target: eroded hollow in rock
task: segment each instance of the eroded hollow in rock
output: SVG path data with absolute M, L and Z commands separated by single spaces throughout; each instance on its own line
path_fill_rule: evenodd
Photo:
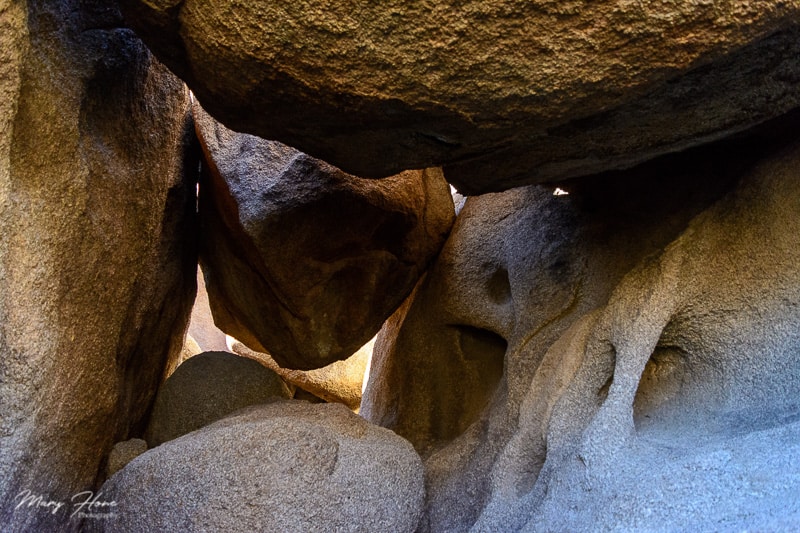
M 511 300 L 511 289 L 508 272 L 505 267 L 499 267 L 489 279 L 486 286 L 488 298 L 495 303 L 499 304 L 503 304 Z
M 650 358 L 646 364 L 635 396 L 633 407 L 634 423 L 637 430 L 645 430 L 658 416 L 659 412 L 669 408 L 674 399 L 680 394 L 687 376 L 687 353 L 678 346 L 657 346 Z
M 463 407 L 460 414 L 453 424 L 445 425 L 446 429 L 440 432 L 438 437 L 444 439 L 451 439 L 463 433 L 481 414 L 491 399 L 502 377 L 504 368 L 504 360 L 508 345 L 507 341 L 499 335 L 491 331 L 471 326 L 459 325 L 452 327 L 458 331 L 459 347 L 466 380 L 463 386 L 468 393 L 463 396 Z

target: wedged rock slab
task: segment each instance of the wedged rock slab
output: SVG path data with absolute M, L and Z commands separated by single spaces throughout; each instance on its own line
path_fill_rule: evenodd
M 285 145 L 229 130 L 194 105 L 196 127 L 209 165 L 200 192 L 199 214 L 202 231 L 200 258 L 214 321 L 220 329 L 256 351 L 269 353 L 282 367 L 308 370 L 349 357 L 377 333 L 385 319 L 401 304 L 443 244 L 455 216 L 451 194 L 439 168 L 406 172 L 379 181 L 354 177 Z
M 306 371 L 287 369 L 279 366 L 269 354 L 251 350 L 239 342 L 234 342 L 231 347 L 232 351 L 244 357 L 248 357 L 256 360 L 277 374 L 289 384 L 305 391 L 322 400 L 341 403 L 357 412 L 361 402 L 364 377 L 369 364 L 374 343 L 373 339 L 348 358 L 317 369 Z
M 309 531 L 374 532 L 379 531 L 414 532 L 421 516 L 424 497 L 422 465 L 419 457 L 408 442 L 389 431 L 369 424 L 340 404 L 310 404 L 298 401 L 281 401 L 266 405 L 251 407 L 216 423 L 150 450 L 134 460 L 101 487 L 103 501 L 117 501 L 114 517 L 89 523 L 90 531 L 186 531 L 263 531 L 268 532 Z
M 359 176 L 382 177 L 407 169 L 445 165 L 448 178 L 470 195 L 630 166 L 654 156 L 692 146 L 740 130 L 800 105 L 800 3 L 796 0 L 679 1 L 645 2 L 626 0 L 424 2 L 420 1 L 275 3 L 264 0 L 233 4 L 227 2 L 122 0 L 130 22 L 160 58 L 188 83 L 208 111 L 232 129 L 282 141 Z

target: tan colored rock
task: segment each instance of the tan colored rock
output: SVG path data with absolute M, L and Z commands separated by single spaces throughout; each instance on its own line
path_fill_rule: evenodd
M 90 521 L 88 531 L 224 531 L 303 532 L 308 531 L 387 532 L 410 533 L 416 530 L 423 509 L 424 491 L 421 460 L 409 443 L 390 431 L 369 424 L 342 405 L 280 401 L 271 404 L 252 407 L 197 431 L 146 452 L 105 483 L 101 489 L 104 498 L 121 502 L 113 518 Z
M 145 434 L 148 445 L 154 447 L 210 424 L 240 409 L 280 399 L 290 399 L 293 392 L 277 374 L 254 360 L 226 352 L 205 352 L 194 356 L 183 363 L 174 372 L 159 388 Z
M 190 358 L 203 352 L 203 351 L 191 335 L 187 334 L 181 351 L 174 357 L 169 360 L 164 371 L 163 380 L 166 380 L 169 376 L 173 374 L 177 367 Z
M 177 367 L 189 358 L 204 352 L 219 351 L 230 351 L 227 342 L 225 333 L 218 329 L 213 321 L 204 280 L 200 267 L 197 266 L 197 292 L 192 308 L 189 323 L 183 348 L 178 356 L 169 360 L 163 379 L 167 379 Z
M 800 105 L 799 0 L 711 0 L 697 1 L 571 0 L 432 2 L 397 0 L 367 3 L 357 1 L 280 3 L 262 0 L 235 4 L 195 0 L 155 3 L 143 0 L 123 0 L 130 21 L 160 58 L 188 83 L 208 111 L 231 128 L 284 142 L 359 176 L 380 177 L 406 169 L 445 165 L 448 179 L 470 194 L 577 176 L 627 166 L 735 132 Z
M 209 165 L 200 192 L 200 217 L 202 228 L 201 261 L 214 320 L 218 327 L 254 350 L 269 353 L 282 367 L 304 369 L 318 368 L 350 356 L 378 332 L 383 322 L 409 293 L 442 245 L 454 218 L 452 197 L 440 170 L 410 171 L 380 181 L 354 177 L 286 146 L 228 130 L 195 106 L 196 127 Z
M 378 339 L 361 414 L 371 421 L 392 429 L 412 442 L 425 459 L 428 509 L 423 531 L 568 531 L 588 529 L 646 529 L 654 526 L 677 530 L 764 529 L 798 523 L 800 513 L 791 496 L 800 483 L 786 466 L 796 460 L 795 427 L 800 379 L 800 272 L 800 144 L 776 155 L 782 136 L 796 130 L 797 117 L 767 126 L 778 138 L 743 140 L 697 149 L 628 171 L 564 184 L 569 195 L 553 196 L 553 188 L 527 187 L 468 199 L 439 258 L 404 310 L 391 319 Z
M 306 371 L 287 369 L 279 366 L 269 354 L 251 350 L 241 343 L 235 342 L 232 347 L 233 351 L 242 356 L 257 360 L 280 376 L 288 383 L 304 390 L 323 400 L 330 402 L 342 403 L 352 410 L 358 412 L 361 400 L 364 377 L 373 351 L 374 338 L 348 358 L 318 369 Z
M 106 470 L 106 478 L 110 477 L 123 468 L 134 459 L 143 453 L 147 451 L 148 448 L 146 440 L 135 438 L 115 444 L 110 453 L 108 458 Z
M 64 0 L 51 2 L 0 2 L 0 522 L 4 531 L 69 531 L 81 526 L 63 508 L 55 514 L 19 505 L 22 490 L 52 501 L 68 501 L 77 492 L 95 488 L 103 462 L 113 445 L 140 430 L 168 358 L 180 351 L 194 288 L 195 253 L 190 235 L 195 187 L 184 176 L 184 159 L 190 137 L 189 96 L 182 83 L 157 62 L 130 30 L 124 28 L 119 12 L 105 3 Z
M 188 330 L 188 334 L 192 336 L 200 347 L 202 351 L 227 351 L 228 349 L 225 333 L 220 330 L 214 323 L 210 307 L 208 295 L 205 286 L 205 282 L 201 270 L 198 265 L 197 274 L 197 295 L 193 307 Z

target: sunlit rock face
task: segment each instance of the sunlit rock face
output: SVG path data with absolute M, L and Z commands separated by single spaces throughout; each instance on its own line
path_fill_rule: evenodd
M 77 492 L 93 488 L 112 445 L 140 431 L 168 357 L 179 353 L 194 289 L 195 250 L 193 241 L 194 185 L 184 172 L 191 132 L 188 92 L 180 81 L 157 62 L 131 30 L 125 28 L 118 10 L 104 2 L 63 0 L 31 2 L 0 2 L 0 319 L 0 522 L 4 531 L 66 531 L 80 527 L 80 519 L 70 520 L 69 513 L 19 505 L 24 490 L 47 501 L 68 501 Z
M 277 364 L 270 354 L 251 350 L 241 343 L 234 341 L 231 347 L 232 351 L 242 356 L 254 359 L 275 372 L 290 385 L 296 387 L 296 392 L 312 394 L 312 399 L 330 402 L 341 403 L 353 410 L 358 410 L 361 402 L 365 376 L 370 361 L 374 343 L 372 338 L 369 342 L 348 358 L 317 369 L 306 371 L 283 368 Z
M 129 21 L 161 59 L 188 83 L 207 110 L 230 128 L 281 141 L 360 176 L 383 177 L 407 169 L 445 165 L 448 177 L 470 194 L 624 168 L 658 155 L 706 142 L 780 114 L 800 104 L 799 2 L 795 0 L 678 1 L 640 2 L 624 0 L 452 1 L 322 2 L 122 0 Z
M 199 216 L 203 234 L 199 253 L 215 325 L 254 350 L 268 353 L 283 367 L 299 369 L 318 368 L 350 356 L 378 332 L 383 322 L 406 298 L 443 243 L 455 217 L 451 193 L 439 169 L 408 171 L 379 181 L 358 178 L 282 144 L 230 131 L 195 106 L 195 123 L 206 157 L 208 171 L 201 185 Z
M 468 199 L 436 264 L 401 311 L 391 319 L 379 337 L 362 408 L 364 416 L 409 438 L 425 458 L 428 498 L 426 530 L 539 531 L 650 527 L 656 523 L 677 529 L 714 528 L 727 524 L 758 528 L 800 523 L 800 511 L 791 505 L 800 483 L 788 465 L 796 460 L 800 385 L 800 231 L 800 144 L 753 137 L 661 159 L 629 171 L 564 184 L 569 195 L 553 196 L 553 189 L 535 186 Z M 784 122 L 786 136 L 797 120 L 792 116 Z

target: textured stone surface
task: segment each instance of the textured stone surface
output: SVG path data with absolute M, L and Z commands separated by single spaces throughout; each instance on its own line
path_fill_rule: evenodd
M 197 295 L 193 307 L 188 330 L 188 334 L 192 336 L 203 351 L 228 351 L 227 343 L 225 333 L 220 330 L 214 323 L 204 279 L 200 268 L 198 266 L 197 277 Z
M 347 358 L 318 369 L 306 371 L 287 369 L 280 367 L 269 354 L 258 352 L 251 350 L 241 343 L 235 342 L 232 347 L 233 351 L 239 355 L 257 360 L 274 371 L 288 383 L 304 390 L 325 401 L 342 403 L 352 410 L 358 410 L 361 401 L 364 376 L 370 360 L 374 344 L 374 338 L 354 354 Z
M 123 468 L 131 461 L 143 453 L 148 449 L 147 443 L 144 439 L 135 438 L 116 443 L 109 454 L 106 469 L 106 477 L 110 477 Z
M 621 449 L 615 449 L 625 458 L 613 460 L 614 466 L 591 464 L 585 469 L 570 467 L 566 458 L 558 470 L 559 480 L 551 478 L 546 483 L 553 494 L 547 497 L 522 530 L 526 532 L 553 531 L 607 531 L 612 529 L 631 531 L 795 531 L 800 525 L 800 506 L 797 499 L 800 481 L 796 466 L 800 453 L 800 425 L 794 416 L 780 424 L 706 439 L 681 439 L 676 432 L 668 441 L 651 440 L 643 435 Z M 511 531 L 509 518 L 517 512 L 505 502 L 492 510 L 501 512 L 475 527 L 477 531 Z M 529 516 L 524 501 L 519 516 Z M 539 494 L 527 500 L 540 500 Z
M 146 439 L 151 448 L 214 422 L 242 408 L 282 398 L 287 399 L 292 397 L 292 392 L 277 374 L 256 361 L 226 352 L 205 352 L 192 357 L 179 366 L 158 390 L 146 434 Z
M 800 411 L 800 148 L 799 142 L 745 172 L 737 189 L 700 215 L 661 253 L 629 271 L 595 319 L 585 338 L 559 356 L 568 365 L 578 365 L 574 378 L 554 405 L 546 431 L 547 457 L 534 487 L 521 501 L 528 531 L 571 529 L 589 523 L 600 530 L 613 526 L 631 530 L 649 524 L 670 524 L 671 529 L 794 529 L 800 526 L 800 475 L 790 466 L 800 459 L 797 440 Z M 509 448 L 510 461 L 494 472 L 496 485 L 509 489 L 503 469 L 519 471 L 518 445 L 544 428 L 523 406 L 520 431 Z M 488 515 L 482 526 L 492 529 L 508 519 L 508 505 L 502 504 L 502 517 Z M 532 387 L 526 403 L 538 403 L 543 399 Z
M 140 431 L 168 356 L 180 352 L 194 285 L 194 245 L 188 233 L 193 211 L 194 186 L 184 182 L 184 153 L 192 128 L 188 122 L 189 96 L 182 83 L 154 60 L 132 31 L 123 28 L 119 13 L 102 1 L 44 1 L 0 2 L 0 414 L 0 522 L 4 531 L 66 531 L 80 526 L 63 511 L 54 514 L 18 505 L 20 491 L 66 502 L 77 492 L 92 488 L 111 445 Z
M 123 0 L 131 22 L 161 59 L 185 80 L 207 109 L 231 128 L 287 143 L 359 176 L 386 176 L 404 169 L 450 165 L 445 174 L 465 192 L 474 193 L 619 168 L 735 131 L 788 110 L 800 104 L 799 2 L 795 0 L 724 0 L 639 2 L 631 0 L 448 1 L 432 2 L 398 0 L 376 3 L 350 1 L 286 3 L 259 1 L 236 3 L 192 0 L 160 2 Z
M 318 368 L 351 355 L 377 333 L 383 322 L 406 297 L 444 241 L 454 216 L 452 197 L 439 169 L 410 171 L 382 180 L 367 180 L 352 176 L 281 144 L 229 131 L 195 106 L 196 126 L 210 167 L 200 192 L 200 216 L 203 232 L 201 261 L 214 320 L 219 328 L 256 351 L 269 353 L 283 367 L 302 369 Z
M 782 467 L 796 460 L 797 447 L 768 442 L 773 436 L 786 443 L 797 429 L 778 425 L 797 420 L 800 385 L 800 272 L 800 215 L 799 146 L 777 157 L 763 147 L 781 142 L 753 137 L 691 151 L 630 170 L 564 184 L 570 195 L 552 196 L 552 189 L 530 187 L 468 199 L 437 262 L 412 298 L 379 335 L 361 413 L 367 419 L 393 429 L 412 442 L 425 458 L 428 504 L 422 531 L 502 531 L 561 531 L 651 527 L 683 530 L 727 527 L 760 529 L 781 523 L 780 505 L 788 506 L 786 524 L 796 524 L 798 513 L 789 496 L 800 487 L 797 476 Z M 779 137 L 796 128 L 797 116 L 770 127 Z M 738 515 L 737 506 L 750 490 L 757 496 Z
M 409 443 L 389 431 L 371 425 L 341 405 L 286 401 L 254 407 L 145 453 L 108 481 L 101 489 L 105 497 L 120 502 L 116 518 L 90 525 L 108 531 L 260 531 L 414 532 L 421 514 L 424 497 L 422 466 L 419 457 Z

